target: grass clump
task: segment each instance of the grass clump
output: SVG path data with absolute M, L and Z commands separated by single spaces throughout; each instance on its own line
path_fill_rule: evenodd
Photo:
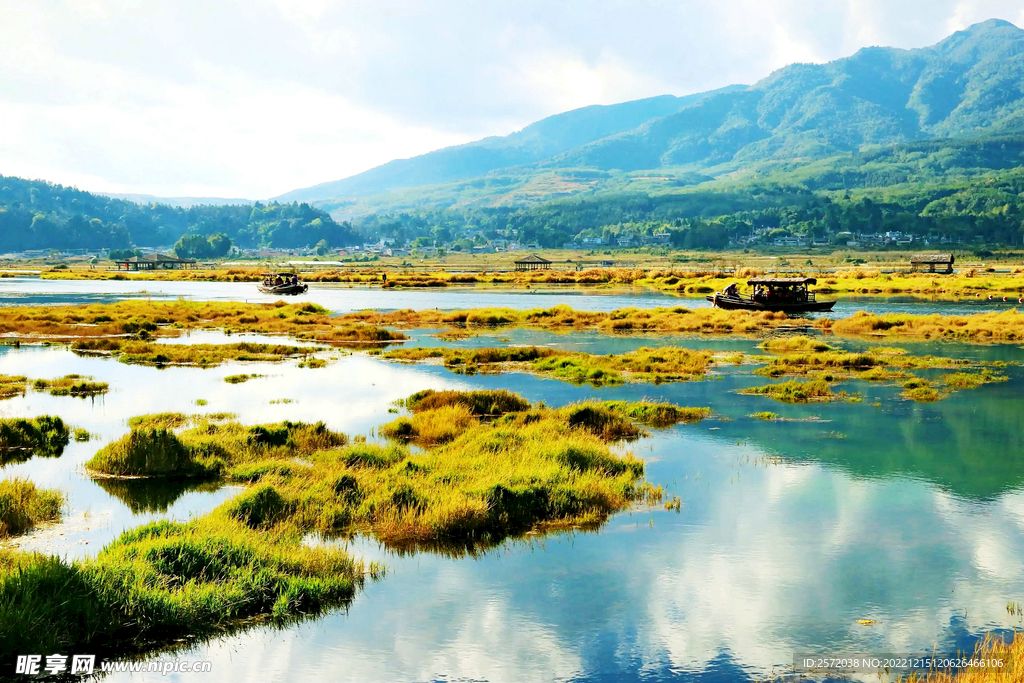
M 411 395 L 404 403 L 409 410 L 415 413 L 437 409 L 444 406 L 463 405 L 475 416 L 495 416 L 510 412 L 518 412 L 529 409 L 530 403 L 516 394 L 505 390 L 461 391 L 445 391 L 425 390 Z
M 791 380 L 786 382 L 771 384 L 743 389 L 740 393 L 750 395 L 763 395 L 778 401 L 788 403 L 805 403 L 815 401 L 825 401 L 842 400 L 848 397 L 844 392 L 833 392 L 829 383 L 823 380 L 801 381 Z
M 776 413 L 768 411 L 762 411 L 751 414 L 750 417 L 766 421 L 776 421 L 779 417 Z
M 18 376 L 0 375 L 0 400 L 20 396 L 25 394 L 28 380 L 25 376 Z
M 132 655 L 156 648 L 182 645 L 261 623 L 281 625 L 349 603 L 367 570 L 341 551 L 303 546 L 297 538 L 267 535 L 263 530 L 253 530 L 220 510 L 190 523 L 155 522 L 125 533 L 93 559 L 72 562 L 30 553 L 0 552 L 0 651 L 90 652 L 107 657 Z
M 9 418 L 0 420 L 0 466 L 13 462 L 22 462 L 35 455 L 46 457 L 59 457 L 70 440 L 70 430 L 58 416 L 41 416 L 33 419 Z
M 131 432 L 97 452 L 85 466 L 99 473 L 123 477 L 151 477 L 202 478 L 222 475 L 234 465 L 265 460 L 281 460 L 347 444 L 345 434 L 330 431 L 321 423 L 313 424 L 286 422 L 246 427 L 237 423 L 206 419 L 206 416 L 187 416 L 172 413 L 133 417 Z M 172 430 L 196 423 L 191 429 L 178 433 Z
M 313 357 L 307 357 L 298 364 L 298 368 L 319 369 L 327 366 L 328 362 L 324 359 Z
M 263 375 L 254 373 L 250 374 L 239 374 L 227 376 L 223 380 L 230 384 L 237 384 L 247 382 L 248 380 L 262 377 Z
M 86 429 L 80 428 L 76 428 L 73 432 L 73 437 L 76 442 L 86 442 L 91 439 L 91 435 Z
M 0 539 L 24 533 L 40 522 L 58 520 L 65 501 L 64 495 L 56 490 L 39 489 L 30 481 L 17 478 L 0 481 Z
M 106 382 L 93 382 L 91 377 L 86 377 L 75 374 L 70 374 L 60 378 L 51 380 L 38 379 L 33 382 L 33 390 L 41 392 L 45 391 L 55 396 L 65 396 L 88 397 L 107 393 L 109 386 Z

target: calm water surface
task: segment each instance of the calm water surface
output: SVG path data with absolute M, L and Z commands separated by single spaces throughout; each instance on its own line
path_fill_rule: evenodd
M 512 542 L 476 558 L 452 559 L 428 553 L 398 556 L 367 537 L 348 544 L 353 554 L 387 563 L 388 575 L 359 593 L 350 608 L 285 630 L 257 629 L 205 644 L 179 656 L 212 660 L 219 681 L 569 681 L 756 680 L 787 669 L 795 652 L 912 652 L 969 645 L 982 632 L 1022 625 L 1005 606 L 1024 597 L 1024 368 L 1009 366 L 1010 381 L 961 392 L 933 405 L 905 402 L 894 387 L 854 383 L 864 402 L 790 406 L 734 393 L 739 388 L 765 382 L 744 365 L 702 382 L 591 389 L 520 374 L 461 377 L 440 367 L 393 364 L 363 355 L 337 356 L 325 369 L 299 369 L 296 364 L 229 364 L 209 370 L 128 366 L 109 359 L 78 357 L 63 348 L 0 348 L 0 373 L 50 377 L 76 372 L 111 383 L 110 394 L 87 400 L 33 393 L 0 403 L 2 416 L 56 414 L 96 435 L 92 442 L 70 445 L 61 459 L 36 459 L 2 469 L 2 477 L 22 476 L 70 495 L 65 523 L 20 538 L 20 546 L 74 558 L 92 555 L 123 530 L 157 518 L 184 519 L 207 512 L 240 490 L 234 486 L 199 488 L 96 483 L 84 476 L 82 465 L 101 446 L 127 432 L 126 418 L 151 411 L 231 411 L 243 421 L 319 420 L 350 434 L 364 434 L 393 417 L 386 412 L 392 401 L 424 388 L 507 388 L 555 406 L 589 397 L 636 399 L 646 397 L 714 408 L 716 419 L 661 431 L 628 447 L 647 462 L 647 478 L 682 498 L 682 510 L 638 509 L 616 515 L 599 531 Z M 414 292 L 311 288 L 311 299 L 337 310 L 377 307 L 547 306 L 564 300 L 583 310 L 672 304 L 676 299 L 646 292 L 626 295 L 489 293 L 476 291 Z M 696 348 L 753 349 L 752 341 L 657 337 L 614 337 L 515 330 L 458 344 L 536 343 L 606 354 L 654 344 L 680 343 Z M 62 302 L 124 298 L 137 283 L 15 281 L 2 280 L 0 290 L 6 299 L 51 296 Z M 238 299 L 250 285 L 167 283 L 160 296 Z M 914 351 L 1024 362 L 1024 351 L 1015 346 L 975 347 L 931 344 Z M 205 676 L 115 676 L 108 680 L 208 680 Z M 241 385 L 226 384 L 223 377 L 245 371 L 267 375 Z M 764 423 L 748 415 L 769 409 L 793 421 Z M 223 335 L 203 332 L 191 341 L 221 342 Z M 438 344 L 420 333 L 412 343 Z

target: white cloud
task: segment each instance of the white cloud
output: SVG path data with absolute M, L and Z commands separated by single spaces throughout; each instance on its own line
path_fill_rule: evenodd
M 789 62 L 834 60 L 871 43 L 916 47 L 936 42 L 951 31 L 994 16 L 1024 24 L 1020 0 L 914 0 L 897 4 L 884 0 L 714 0 L 491 3 L 439 0 L 427 4 L 402 1 L 265 0 L 251 3 L 108 0 L 6 0 L 0 31 L 0 173 L 31 175 L 100 190 L 261 197 L 359 172 L 382 162 L 489 135 L 508 133 L 544 116 L 581 106 L 670 93 L 680 95 L 739 82 L 753 82 Z

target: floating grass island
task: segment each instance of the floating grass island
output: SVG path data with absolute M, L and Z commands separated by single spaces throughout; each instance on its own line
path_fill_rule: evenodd
M 588 402 L 557 409 L 536 406 L 509 392 L 424 392 L 403 401 L 412 415 L 380 428 L 395 439 L 386 445 L 351 439 L 320 424 L 290 423 L 244 426 L 226 414 L 186 415 L 173 412 L 132 418 L 130 434 L 100 450 L 87 465 L 108 477 L 168 477 L 197 480 L 214 478 L 246 484 L 247 490 L 210 513 L 187 523 L 157 522 L 126 532 L 92 559 L 70 562 L 33 553 L 0 550 L 0 647 L 4 650 L 89 651 L 105 656 L 124 656 L 187 643 L 262 623 L 283 624 L 347 604 L 366 578 L 381 575 L 382 567 L 361 565 L 339 550 L 302 543 L 310 533 L 333 536 L 371 533 L 395 549 L 422 547 L 453 554 L 473 553 L 529 531 L 596 527 L 612 513 L 639 501 L 660 502 L 662 490 L 643 481 L 644 464 L 631 456 L 614 454 L 609 444 L 641 435 L 644 425 L 660 427 L 703 419 L 710 411 L 656 403 Z M 421 450 L 410 450 L 408 441 L 421 443 Z M 406 419 L 410 429 L 395 424 Z

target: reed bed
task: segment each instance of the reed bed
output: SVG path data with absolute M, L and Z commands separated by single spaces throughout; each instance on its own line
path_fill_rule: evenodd
M 18 478 L 0 481 L 0 539 L 24 533 L 41 522 L 58 520 L 65 502 L 65 496 L 60 491 L 37 488 L 32 482 Z
M 556 378 L 579 385 L 588 384 L 595 386 L 618 385 L 627 382 L 655 383 L 688 381 L 703 378 L 713 362 L 712 353 L 704 351 L 692 351 L 681 347 L 643 348 L 623 354 L 599 355 L 540 347 L 521 347 L 466 349 L 416 347 L 390 350 L 381 355 L 385 358 L 410 362 L 440 359 L 447 368 L 466 374 L 473 374 L 479 371 L 492 372 L 515 370 Z

